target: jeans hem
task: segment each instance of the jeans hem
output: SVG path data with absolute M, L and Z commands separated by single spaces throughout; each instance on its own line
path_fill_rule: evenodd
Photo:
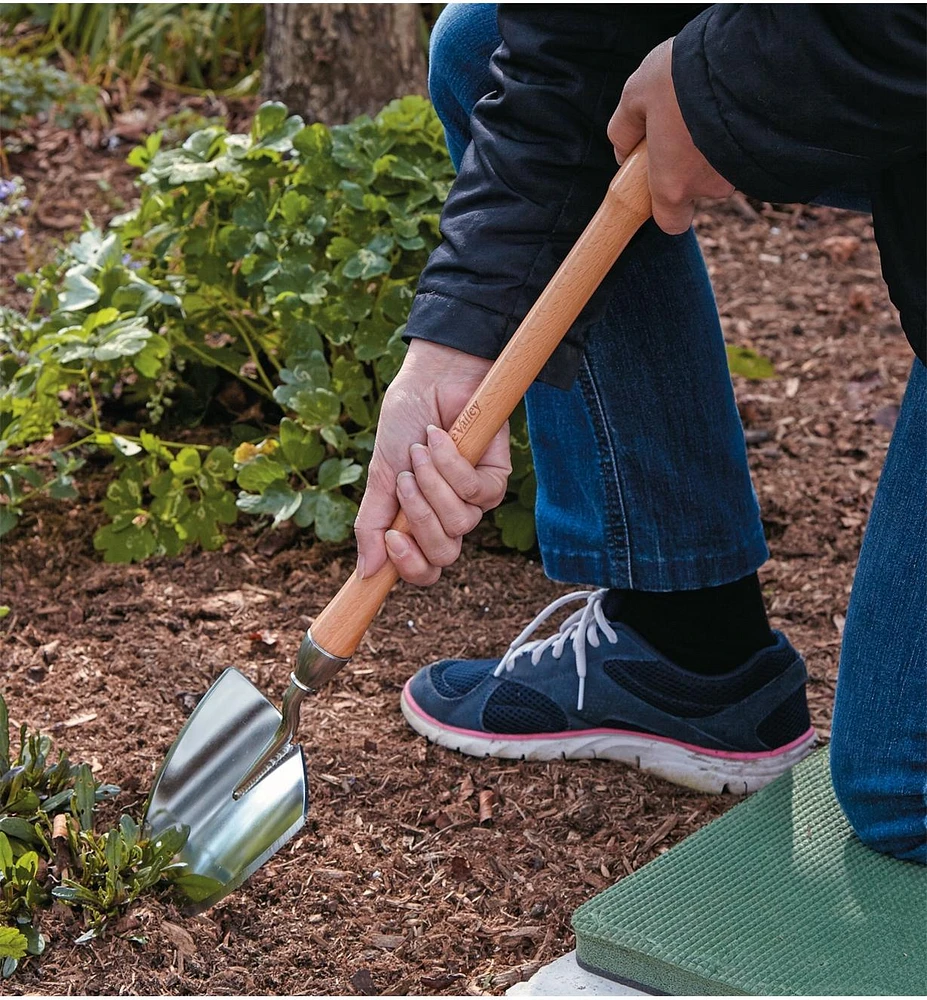
M 758 570 L 770 556 L 764 537 L 760 536 L 752 539 L 735 551 L 718 555 L 696 555 L 656 561 L 633 557 L 626 568 L 617 568 L 603 551 L 569 552 L 545 547 L 542 552 L 542 563 L 546 575 L 553 581 L 568 584 L 580 583 L 592 586 L 655 592 L 691 590 L 724 585 L 743 578 Z

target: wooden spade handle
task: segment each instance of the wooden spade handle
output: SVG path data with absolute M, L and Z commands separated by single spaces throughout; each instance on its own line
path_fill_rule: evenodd
M 450 433 L 462 455 L 475 465 L 537 376 L 635 232 L 651 215 L 645 140 L 630 155 L 610 185 L 601 206 L 460 414 Z M 354 573 L 310 627 L 314 642 L 329 654 L 349 659 L 399 576 L 389 560 L 376 574 L 362 580 Z M 409 523 L 401 510 L 391 528 L 409 534 Z

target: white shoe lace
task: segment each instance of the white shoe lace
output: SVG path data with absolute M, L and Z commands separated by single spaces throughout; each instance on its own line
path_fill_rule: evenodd
M 611 644 L 617 642 L 617 633 L 604 615 L 602 604 L 606 589 L 577 591 L 557 599 L 540 612 L 511 644 L 493 672 L 496 677 L 514 669 L 516 658 L 531 652 L 531 664 L 536 666 L 545 652 L 550 648 L 554 659 L 560 659 L 567 642 L 571 642 L 574 653 L 576 670 L 579 680 L 577 711 L 582 711 L 586 673 L 586 643 L 597 649 L 600 645 L 600 630 Z M 584 599 L 585 607 L 572 613 L 560 626 L 558 632 L 542 640 L 528 640 L 534 631 L 565 604 Z

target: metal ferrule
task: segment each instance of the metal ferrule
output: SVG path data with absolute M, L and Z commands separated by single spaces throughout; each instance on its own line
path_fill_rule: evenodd
M 316 690 L 331 679 L 349 662 L 348 658 L 340 657 L 329 654 L 312 639 L 311 630 L 307 630 L 298 651 L 296 668 L 292 675 L 292 680 L 308 691 Z
M 290 747 L 298 729 L 301 704 L 306 695 L 328 681 L 344 667 L 348 659 L 331 655 L 316 644 L 308 630 L 298 650 L 296 668 L 291 674 L 289 687 L 284 695 L 281 707 L 281 722 L 273 737 L 262 750 L 256 761 L 236 787 L 234 797 L 239 798 L 276 764 L 278 757 L 282 757 Z

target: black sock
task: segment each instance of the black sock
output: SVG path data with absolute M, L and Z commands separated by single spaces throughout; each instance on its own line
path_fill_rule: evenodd
M 754 573 L 736 582 L 712 588 L 664 593 L 610 589 L 604 598 L 603 611 L 610 620 L 626 624 L 677 665 L 700 674 L 720 674 L 736 668 L 761 649 L 774 644 L 757 575 Z

